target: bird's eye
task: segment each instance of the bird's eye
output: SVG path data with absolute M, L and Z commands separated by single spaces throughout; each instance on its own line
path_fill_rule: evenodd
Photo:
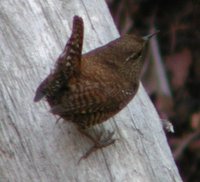
M 139 51 L 135 56 L 135 58 L 137 58 L 141 56 L 142 55 L 142 51 Z
M 139 51 L 139 52 L 132 53 L 129 57 L 126 58 L 126 61 L 133 60 L 134 60 L 141 56 L 142 52 L 143 51 Z

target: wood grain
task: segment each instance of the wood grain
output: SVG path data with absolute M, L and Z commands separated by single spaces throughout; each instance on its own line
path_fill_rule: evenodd
M 78 160 L 87 150 L 91 144 L 88 140 L 79 134 L 73 124 L 60 121 L 57 125 L 55 122 L 57 118 L 48 112 L 49 108 L 44 101 L 36 104 L 33 101 L 35 90 L 42 79 L 48 74 L 70 35 L 73 15 L 79 15 L 84 19 L 85 29 L 83 50 L 85 52 L 111 41 L 119 36 L 105 2 L 101 0 L 48 0 L 44 1 L 38 0 L 0 0 L 0 7 L 0 112 L 0 182 L 41 182 L 66 182 L 70 181 L 91 182 L 147 182 L 145 181 L 159 182 L 182 181 L 180 177 L 158 117 L 157 113 L 142 86 L 140 86 L 139 92 L 136 97 L 128 106 L 116 116 L 101 126 L 96 128 L 115 130 L 115 137 L 119 139 L 115 144 L 94 153 L 87 159 L 82 161 L 77 165 Z

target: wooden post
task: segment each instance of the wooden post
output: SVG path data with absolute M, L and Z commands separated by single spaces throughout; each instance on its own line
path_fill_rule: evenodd
M 35 103 L 33 101 L 35 90 L 40 82 L 49 72 L 58 56 L 61 52 L 65 44 L 71 33 L 72 21 L 74 15 L 80 15 L 84 20 L 85 27 L 84 42 L 84 52 L 105 44 L 119 36 L 105 2 L 101 0 L 48 0 L 44 1 L 36 0 L 1 0 L 0 5 L 0 121 L 0 182 L 21 182 L 78 182 L 150 182 L 177 182 L 182 181 L 180 177 L 158 117 L 157 113 L 142 86 L 141 86 L 135 99 L 122 111 L 116 116 L 103 124 L 102 128 L 111 130 L 115 130 L 115 138 L 118 138 L 115 144 L 94 153 L 86 160 L 82 160 L 79 166 L 77 163 L 79 159 L 87 150 L 92 144 L 77 131 L 73 124 L 66 122 L 61 122 L 55 124 L 56 119 L 52 114 L 48 113 L 48 107 L 45 102 Z

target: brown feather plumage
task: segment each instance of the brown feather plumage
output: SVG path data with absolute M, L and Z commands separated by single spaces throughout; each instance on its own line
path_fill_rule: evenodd
M 105 121 L 117 113 L 126 106 L 135 95 L 138 89 L 139 83 L 139 78 L 144 58 L 144 54 L 147 42 L 144 38 L 141 38 L 134 35 L 125 35 L 101 47 L 82 55 L 83 33 L 83 19 L 75 15 L 73 22 L 72 34 L 65 47 L 63 52 L 57 60 L 54 71 L 41 83 L 36 92 L 35 101 L 38 101 L 45 96 L 51 108 L 51 113 L 58 115 L 65 120 L 75 123 L 79 128 L 84 129 L 103 122 Z M 106 146 L 98 141 L 97 140 L 94 148 L 100 148 Z M 114 143 L 112 139 L 110 143 Z

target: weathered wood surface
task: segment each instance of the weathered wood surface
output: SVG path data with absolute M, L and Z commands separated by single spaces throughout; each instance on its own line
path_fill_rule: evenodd
M 148 181 L 157 182 L 162 182 L 181 181 L 164 133 L 157 114 L 153 106 L 143 88 L 141 87 L 136 97 L 129 105 L 129 106 L 108 122 L 101 127 L 116 131 L 115 137 L 120 139 L 113 145 L 93 153 L 88 159 L 84 160 L 77 166 L 78 159 L 84 154 L 91 145 L 89 141 L 80 135 L 72 124 L 60 122 L 55 124 L 56 118 L 48 112 L 48 107 L 45 102 L 33 103 L 34 92 L 41 80 L 48 74 L 71 32 L 72 19 L 75 14 L 79 15 L 84 18 L 85 27 L 84 52 L 104 44 L 119 36 L 104 0 L 48 0 L 44 1 L 38 0 L 0 0 L 0 7 L 0 122 L 0 182 L 40 182 L 69 182 L 77 181 L 86 182 L 108 182 L 112 181 L 119 182 L 144 182 Z

